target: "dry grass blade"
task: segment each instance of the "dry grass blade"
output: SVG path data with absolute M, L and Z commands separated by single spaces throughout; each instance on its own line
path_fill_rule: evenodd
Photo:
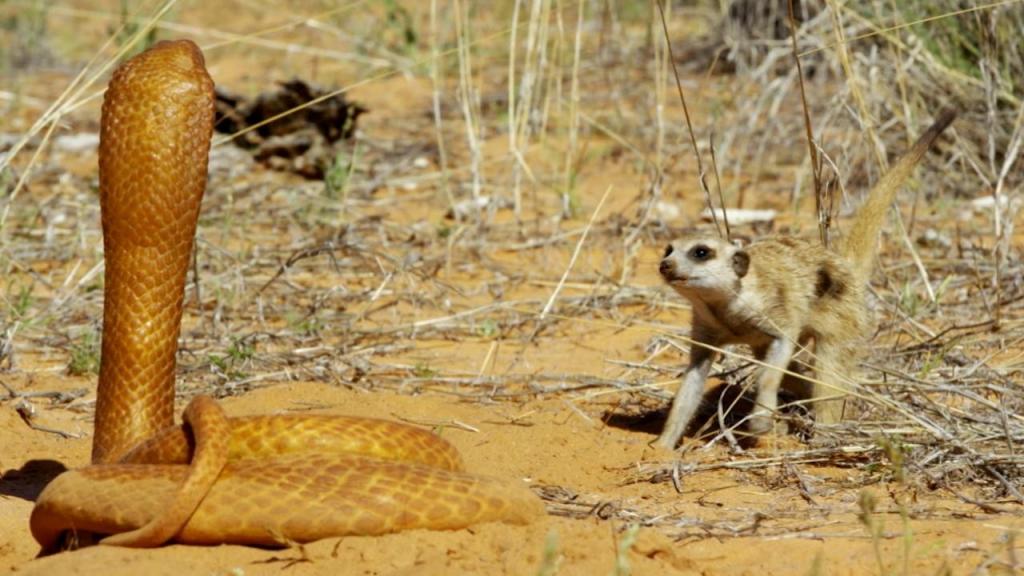
M 797 26 L 795 15 L 794 0 L 788 0 L 788 19 L 793 56 L 800 94 L 808 153 L 812 170 L 815 204 L 815 211 L 817 215 L 819 238 L 823 246 L 829 246 L 829 215 L 826 211 L 828 203 L 824 197 L 825 193 L 822 181 L 821 164 L 818 159 L 817 144 L 815 140 L 807 99 L 804 80 L 804 73 L 797 46 Z
M 706 174 L 694 131 L 688 107 L 686 101 L 671 44 L 671 37 L 668 30 L 668 26 L 661 0 L 655 0 L 659 13 L 662 30 L 667 47 L 669 59 L 672 65 L 678 95 L 682 106 L 693 153 L 698 169 L 698 178 L 701 188 L 704 192 L 706 204 L 711 211 L 712 219 L 719 236 L 723 237 L 723 231 L 718 221 L 718 213 L 715 211 L 706 179 Z M 724 205 L 721 205 L 723 218 L 727 218 Z
M 570 258 L 569 263 L 562 275 L 557 285 L 540 313 L 540 319 L 542 320 L 548 315 L 559 295 L 578 257 L 589 232 L 612 190 L 612 186 L 609 186 L 595 208 Z

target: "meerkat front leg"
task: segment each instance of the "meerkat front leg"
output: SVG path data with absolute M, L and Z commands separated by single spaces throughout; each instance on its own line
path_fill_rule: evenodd
M 703 395 L 705 383 L 716 355 L 714 351 L 702 345 L 699 339 L 695 339 L 690 350 L 690 362 L 684 374 L 683 380 L 675 396 L 666 422 L 662 432 L 655 444 L 670 451 L 674 449 L 691 421 L 699 405 Z
M 765 434 L 773 429 L 773 420 L 778 402 L 778 393 L 781 381 L 794 353 L 794 340 L 784 335 L 774 339 L 766 346 L 760 359 L 764 364 L 760 369 L 757 383 L 758 387 L 756 405 L 748 424 L 751 433 L 759 435 Z

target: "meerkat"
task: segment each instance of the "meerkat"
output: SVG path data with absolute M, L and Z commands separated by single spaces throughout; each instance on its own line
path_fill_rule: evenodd
M 815 377 L 811 385 L 812 402 L 817 422 L 835 423 L 842 417 L 843 386 L 838 375 L 847 374 L 854 368 L 857 345 L 863 341 L 870 326 L 865 293 L 873 268 L 878 237 L 887 211 L 896 194 L 938 136 L 956 117 L 955 111 L 946 109 L 889 172 L 874 186 L 856 216 L 847 238 L 834 252 L 818 242 L 789 237 L 768 238 L 742 247 L 712 235 L 687 235 L 672 242 L 665 250 L 658 270 L 667 284 L 692 304 L 691 356 L 657 445 L 673 450 L 698 409 L 710 369 L 722 345 L 747 344 L 761 364 L 757 377 L 756 406 L 748 421 L 749 432 L 760 435 L 772 430 L 780 383 L 796 351 L 813 344 Z

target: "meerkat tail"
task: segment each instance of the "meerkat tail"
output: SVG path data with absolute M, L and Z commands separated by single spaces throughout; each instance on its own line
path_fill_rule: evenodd
M 844 246 L 843 253 L 851 264 L 858 280 L 867 280 L 871 273 L 876 252 L 877 241 L 885 215 L 896 194 L 936 139 L 955 118 L 957 114 L 955 109 L 947 108 L 941 111 L 937 119 L 915 143 L 879 181 L 871 190 L 866 201 L 858 212 Z

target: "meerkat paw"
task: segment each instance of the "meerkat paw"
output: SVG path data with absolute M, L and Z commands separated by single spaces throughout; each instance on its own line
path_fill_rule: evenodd
M 659 441 L 648 443 L 648 448 L 644 450 L 644 458 L 664 459 L 673 460 L 679 457 L 677 446 L 668 446 Z
M 843 400 L 830 400 L 828 401 L 818 401 L 814 407 L 816 423 L 823 424 L 836 424 L 841 421 L 843 413 Z
M 651 447 L 663 452 L 674 452 L 679 444 L 681 439 L 681 435 L 677 435 L 668 431 L 661 434 L 657 439 L 649 444 Z
M 774 419 L 771 413 L 765 410 L 756 410 L 750 417 L 747 424 L 749 432 L 755 435 L 763 435 L 772 431 L 774 427 Z
M 749 419 L 747 424 L 749 432 L 754 435 L 761 436 L 772 434 L 781 436 L 788 434 L 788 424 L 783 420 L 776 420 L 771 412 L 764 410 L 760 410 L 753 413 Z

